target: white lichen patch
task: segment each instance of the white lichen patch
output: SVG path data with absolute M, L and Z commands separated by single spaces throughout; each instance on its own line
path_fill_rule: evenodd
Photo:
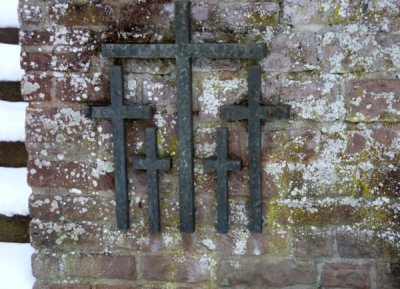
M 245 89 L 248 87 L 244 78 L 236 78 L 225 80 L 221 80 L 215 76 L 211 76 L 205 78 L 202 83 L 202 92 L 199 96 L 198 99 L 200 107 L 198 108 L 206 115 L 217 117 L 218 115 L 220 106 L 225 104 L 232 103 L 239 100 L 242 95 L 245 94 Z
M 95 178 L 99 178 L 99 177 L 108 173 L 114 172 L 114 167 L 113 162 L 100 159 L 96 159 L 95 166 L 91 171 L 91 176 Z
M 234 241 L 233 248 L 233 254 L 238 255 L 244 255 L 246 251 L 247 247 L 247 242 L 250 236 L 250 232 L 247 230 L 243 229 L 233 228 L 232 231 L 232 236 Z

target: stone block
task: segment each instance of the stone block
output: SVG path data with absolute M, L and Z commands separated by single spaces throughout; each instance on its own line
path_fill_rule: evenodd
M 360 288 L 366 289 L 371 288 L 370 277 L 370 265 L 362 265 L 342 263 L 328 263 L 323 266 L 322 281 L 322 286 L 329 288 Z

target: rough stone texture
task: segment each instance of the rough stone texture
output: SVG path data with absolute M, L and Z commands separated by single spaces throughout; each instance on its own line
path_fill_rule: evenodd
M 356 288 L 370 288 L 370 275 L 369 277 L 370 265 L 341 264 L 325 264 L 323 270 L 323 276 L 322 285 L 327 288 L 349 288 L 347 287 Z
M 266 43 L 269 55 L 258 63 L 262 69 L 262 104 L 287 104 L 291 106 L 291 120 L 262 122 L 262 153 L 263 233 L 251 235 L 248 229 L 249 160 L 246 122 L 222 122 L 218 110 L 224 104 L 245 104 L 247 100 L 247 66 L 257 64 L 254 60 L 193 59 L 193 101 L 196 209 L 197 230 L 192 234 L 179 233 L 178 156 L 175 61 L 168 59 L 134 59 L 112 60 L 101 57 L 101 43 L 173 43 L 175 35 L 174 2 L 167 0 L 154 1 L 20 0 L 19 11 L 21 24 L 20 41 L 22 45 L 21 63 L 26 72 L 21 85 L 22 96 L 29 104 L 26 120 L 26 148 L 29 154 L 28 180 L 34 191 L 30 199 L 31 225 L 31 241 L 37 251 L 32 260 L 37 289 L 219 288 L 224 286 L 234 288 L 399 288 L 400 208 L 398 202 L 400 195 L 400 7 L 397 0 L 369 1 L 324 0 L 240 1 L 208 1 L 192 0 L 192 42 Z M 116 230 L 111 122 L 106 120 L 92 120 L 85 117 L 85 106 L 110 103 L 109 74 L 111 64 L 122 64 L 124 68 L 125 105 L 144 104 L 154 107 L 154 119 L 145 121 L 126 121 L 131 228 L 126 232 Z M 215 154 L 216 130 L 222 126 L 229 128 L 229 157 L 242 159 L 243 170 L 229 175 L 230 205 L 230 232 L 225 235 L 216 234 L 216 174 L 204 172 L 203 160 Z M 147 182 L 145 173 L 132 169 L 134 156 L 145 152 L 144 135 L 145 127 L 158 127 L 158 155 L 172 157 L 172 169 L 160 175 L 160 204 L 162 232 L 156 235 L 148 232 Z M 18 84 L 7 84 L 9 99 L 21 98 Z

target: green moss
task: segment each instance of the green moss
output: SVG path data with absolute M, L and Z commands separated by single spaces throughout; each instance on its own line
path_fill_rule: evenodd
M 345 17 L 340 16 L 341 4 L 339 1 L 339 3 L 335 8 L 331 17 L 330 18 L 330 23 L 335 25 L 342 24 L 349 24 L 354 22 L 361 18 L 361 15 L 359 15 L 355 12 L 350 15 L 351 16 Z
M 259 11 L 256 11 L 248 16 L 246 21 L 248 25 L 267 26 L 274 26 L 278 24 L 278 15 L 276 12 L 275 14 L 261 15 Z

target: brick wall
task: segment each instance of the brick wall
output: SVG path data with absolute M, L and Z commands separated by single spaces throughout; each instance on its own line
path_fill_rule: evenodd
M 128 121 L 127 127 L 128 172 L 132 227 L 126 234 L 116 230 L 111 125 L 108 121 L 92 121 L 84 116 L 85 105 L 110 103 L 108 78 L 111 61 L 100 56 L 100 43 L 170 43 L 174 41 L 174 4 L 168 1 L 58 1 L 20 0 L 22 65 L 26 72 L 22 85 L 23 96 L 30 104 L 27 114 L 28 179 L 33 191 L 30 201 L 30 213 L 33 219 L 30 226 L 31 241 L 37 250 L 33 258 L 36 289 L 99 288 L 333 288 L 400 288 L 399 186 L 400 134 L 400 8 L 397 0 L 373 1 L 288 0 L 274 1 L 192 1 L 192 42 L 265 42 L 268 46 L 268 56 L 260 62 L 262 69 L 262 103 L 267 104 L 288 104 L 293 108 L 290 121 L 271 121 L 262 125 L 263 216 L 264 220 L 263 234 L 250 234 L 248 230 L 248 170 L 247 129 L 245 121 L 225 123 L 217 116 L 220 105 L 239 103 L 246 100 L 246 69 L 253 61 L 197 59 L 193 64 L 196 212 L 197 227 L 194 234 L 179 233 L 175 74 L 174 60 L 119 60 L 124 66 L 127 104 L 150 104 L 156 111 L 153 121 Z M 215 226 L 216 183 L 214 174 L 203 171 L 203 159 L 214 154 L 217 128 L 223 125 L 230 127 L 230 156 L 242 158 L 244 169 L 230 176 L 230 232 L 225 235 L 216 234 Z M 157 126 L 159 154 L 172 156 L 172 171 L 160 175 L 162 234 L 149 234 L 147 227 L 147 188 L 145 174 L 132 169 L 133 154 L 144 153 L 144 129 L 149 126 Z

